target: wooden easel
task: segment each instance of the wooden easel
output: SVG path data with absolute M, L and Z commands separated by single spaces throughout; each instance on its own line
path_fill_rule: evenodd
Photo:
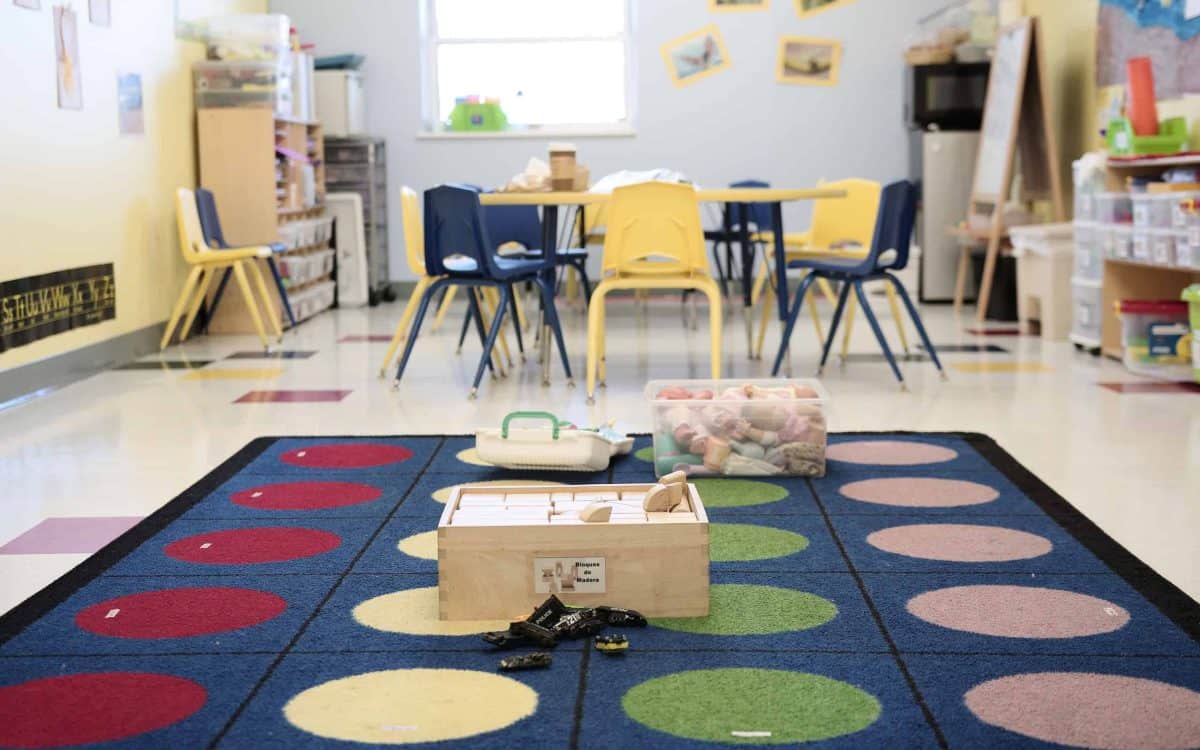
M 987 251 L 977 302 L 977 320 L 983 321 L 986 315 L 997 261 L 1007 234 L 1003 215 L 1014 175 L 1014 160 L 1019 146 L 1022 181 L 1021 200 L 1051 200 L 1055 222 L 1065 220 L 1056 143 L 1045 100 L 1046 85 L 1041 61 L 1044 57 L 1036 18 L 1025 18 L 1000 30 L 991 68 L 973 186 L 965 228 L 951 228 L 951 233 L 959 237 L 961 244 L 955 296 L 955 310 L 960 311 L 963 303 L 971 245 L 986 241 Z

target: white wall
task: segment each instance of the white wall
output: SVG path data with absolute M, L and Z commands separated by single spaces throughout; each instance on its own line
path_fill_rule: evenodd
M 573 138 L 593 178 L 619 169 L 674 168 L 705 185 L 723 185 L 739 179 L 756 178 L 787 186 L 809 185 L 821 178 L 864 177 L 885 181 L 904 177 L 907 171 L 906 140 L 903 122 L 903 51 L 919 17 L 944 4 L 944 0 L 859 0 L 800 20 L 790 0 L 773 0 L 767 12 L 709 13 L 707 0 L 634 0 L 637 97 L 636 137 Z M 387 138 L 391 197 L 400 183 L 420 190 L 444 182 L 469 182 L 492 186 L 501 184 L 535 155 L 545 157 L 547 139 L 432 140 L 415 138 L 421 124 L 418 8 L 421 0 L 270 0 L 271 11 L 287 13 L 306 40 L 317 43 L 317 56 L 355 51 L 366 55 L 367 119 L 371 133 Z M 844 42 L 840 83 L 832 88 L 777 84 L 774 69 L 778 37 L 785 34 L 832 38 Z M 660 54 L 661 43 L 715 21 L 724 33 L 733 68 L 681 89 L 672 86 Z M 396 199 L 389 208 L 392 278 L 408 278 Z M 807 209 L 791 205 L 785 215 L 785 225 L 800 230 Z

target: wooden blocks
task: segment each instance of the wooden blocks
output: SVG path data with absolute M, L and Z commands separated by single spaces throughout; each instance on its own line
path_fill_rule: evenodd
M 643 495 L 642 509 L 648 513 L 660 513 L 670 511 L 682 502 L 686 485 L 687 476 L 682 470 L 665 475 Z
M 613 509 L 611 505 L 599 502 L 592 502 L 585 507 L 579 514 L 580 520 L 589 523 L 598 523 L 607 522 L 611 518 Z

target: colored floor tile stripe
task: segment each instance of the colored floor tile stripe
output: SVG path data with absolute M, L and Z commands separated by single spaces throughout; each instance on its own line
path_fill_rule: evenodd
M 115 370 L 125 371 L 148 370 L 196 370 L 211 364 L 213 360 L 195 360 L 191 361 L 169 360 L 162 361 L 148 361 L 132 362 L 113 368 Z
M 948 345 L 938 344 L 934 344 L 938 353 L 1008 353 L 1008 350 L 993 344 L 952 344 Z M 921 349 L 925 349 L 923 345 L 919 345 Z
M 315 355 L 317 351 L 300 351 L 291 350 L 287 351 L 273 351 L 269 352 L 259 351 L 248 351 L 238 352 L 228 355 L 226 359 L 240 360 L 269 359 L 306 359 Z
M 340 343 L 388 343 L 393 339 L 391 335 L 380 334 L 376 335 L 349 335 L 341 337 L 338 341 Z
M 1163 394 L 1186 393 L 1200 393 L 1200 383 L 1192 382 L 1108 382 L 1097 384 L 1101 387 L 1120 394 Z
M 1023 334 L 1019 328 L 965 328 L 965 332 L 973 335 L 988 336 L 1019 336 Z
M 251 391 L 234 401 L 234 403 L 305 403 L 336 402 L 340 401 L 350 394 L 351 390 L 268 390 L 266 391 Z
M 950 367 L 958 371 L 968 373 L 1013 373 L 1017 372 L 1040 373 L 1047 373 L 1053 370 L 1040 362 L 961 362 L 950 364 Z
M 182 380 L 195 381 L 232 380 L 269 380 L 278 378 L 285 371 L 281 368 L 256 368 L 254 369 L 208 369 L 191 372 L 183 376 Z
M 54 517 L 45 519 L 24 533 L 0 547 L 0 555 L 36 554 L 89 553 L 96 552 L 114 539 L 135 526 L 143 519 L 139 516 L 97 517 Z

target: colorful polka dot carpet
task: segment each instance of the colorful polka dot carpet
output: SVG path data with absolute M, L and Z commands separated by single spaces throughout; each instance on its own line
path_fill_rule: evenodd
M 597 475 L 520 474 L 482 465 L 466 437 L 264 438 L 255 441 L 179 497 L 0 621 L 0 747 L 264 748 L 465 745 L 475 748 L 661 748 L 753 744 L 847 748 L 970 747 L 1186 748 L 1200 745 L 1200 607 L 1111 540 L 986 437 L 969 433 L 832 435 L 827 476 L 817 479 L 698 479 L 711 521 L 711 613 L 708 617 L 654 619 L 646 629 L 627 630 L 631 649 L 621 656 L 602 655 L 582 640 L 561 643 L 548 670 L 498 673 L 498 655 L 477 634 L 508 623 L 438 621 L 435 524 L 453 484 L 488 483 L 651 481 L 647 442 Z

